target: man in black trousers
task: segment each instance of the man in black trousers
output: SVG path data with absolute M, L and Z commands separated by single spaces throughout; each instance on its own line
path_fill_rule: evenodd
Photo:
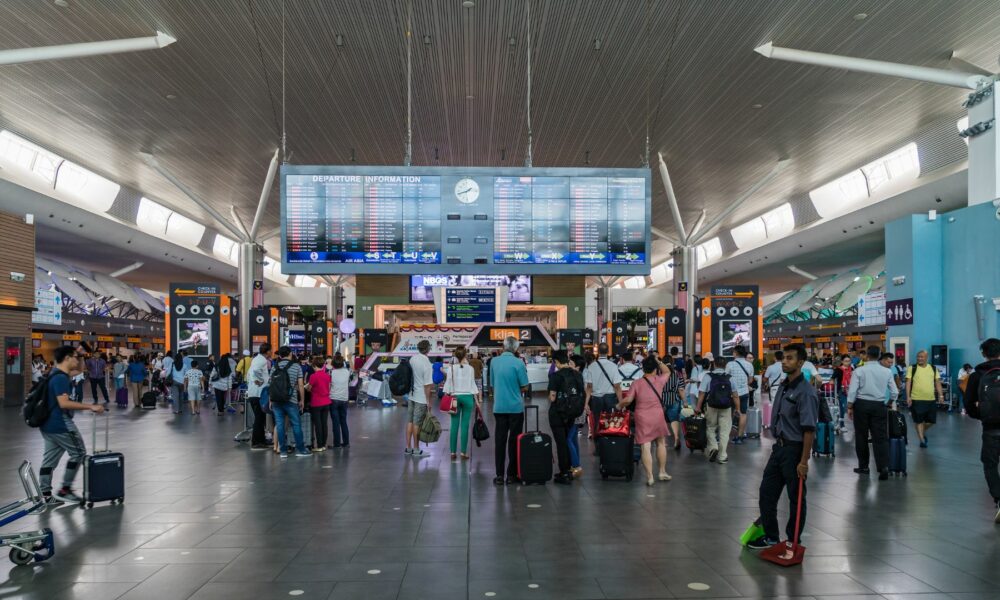
M 796 526 L 796 513 L 799 491 L 799 480 L 805 480 L 812 451 L 819 411 L 819 399 L 815 387 L 805 380 L 802 371 L 806 358 L 806 350 L 802 344 L 790 344 L 784 348 L 782 368 L 787 377 L 779 387 L 773 403 L 771 422 L 771 429 L 775 440 L 770 457 L 765 467 L 759 490 L 760 522 L 765 531 L 765 536 L 748 544 L 750 550 L 761 550 L 779 543 L 780 535 L 777 514 L 777 505 L 783 489 L 787 490 L 790 508 L 789 520 L 786 526 L 786 534 L 789 542 L 794 542 Z M 806 514 L 806 488 L 803 481 L 800 532 L 804 529 Z
M 855 473 L 866 475 L 870 472 L 869 467 L 870 458 L 868 442 L 870 436 L 875 455 L 875 464 L 881 480 L 887 480 L 889 464 L 888 421 L 888 406 L 898 398 L 898 391 L 892 371 L 879 363 L 882 353 L 880 346 L 871 345 L 867 349 L 867 359 L 864 365 L 854 371 L 847 394 L 848 418 L 854 421 L 856 453 L 858 458 L 858 467 L 854 469 Z

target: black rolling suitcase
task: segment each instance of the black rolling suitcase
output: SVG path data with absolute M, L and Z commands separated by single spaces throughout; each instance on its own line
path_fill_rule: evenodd
M 157 392 L 151 390 L 146 392 L 141 396 L 140 403 L 142 409 L 157 409 L 158 396 Z
M 707 426 L 705 417 L 701 415 L 693 415 L 684 419 L 682 423 L 685 444 L 691 453 L 697 450 L 704 451 L 707 446 Z
M 889 461 L 888 470 L 891 475 L 900 475 L 905 477 L 907 474 L 907 461 L 906 457 L 907 435 L 907 427 L 905 415 L 901 411 L 891 410 L 888 413 L 889 455 Z
M 525 406 L 525 431 L 517 436 L 517 469 L 518 477 L 523 484 L 544 484 L 553 478 L 553 449 L 551 436 L 540 431 L 538 406 Z M 536 417 L 536 429 L 528 432 L 527 421 L 528 409 L 534 409 Z
M 634 470 L 634 464 L 633 455 L 634 441 L 632 437 L 618 436 L 600 436 L 596 439 L 600 464 L 600 472 L 603 480 L 610 476 L 623 477 L 628 481 L 632 481 Z
M 80 504 L 81 507 L 91 508 L 95 502 L 101 502 L 108 501 L 122 503 L 124 499 L 124 455 L 117 452 L 111 452 L 108 447 L 110 423 L 110 414 L 106 419 L 105 449 L 101 451 L 96 451 L 97 416 L 95 412 L 92 435 L 92 454 L 86 456 L 83 466 L 84 481 L 83 490 L 83 497 Z

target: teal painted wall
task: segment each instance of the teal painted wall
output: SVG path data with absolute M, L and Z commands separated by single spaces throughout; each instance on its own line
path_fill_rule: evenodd
M 904 217 L 886 225 L 886 272 L 890 281 L 887 288 L 887 300 L 914 298 L 915 325 L 890 327 L 888 337 L 910 337 L 911 362 L 917 350 L 930 348 L 933 344 L 948 344 L 950 353 L 951 375 L 955 375 L 963 362 L 977 364 L 981 359 L 978 347 L 981 342 L 977 333 L 973 296 L 978 294 L 986 297 L 986 337 L 1000 337 L 1000 325 L 991 298 L 1000 297 L 1000 222 L 994 216 L 996 209 L 988 203 L 940 215 L 936 221 L 929 221 L 924 214 Z M 907 279 L 903 285 L 893 286 L 891 278 L 903 275 Z

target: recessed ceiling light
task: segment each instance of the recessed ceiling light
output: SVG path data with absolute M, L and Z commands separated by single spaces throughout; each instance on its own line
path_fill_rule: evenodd
M 756 103 L 751 105 L 751 108 L 756 110 L 759 109 L 763 108 L 763 105 L 758 103 Z
M 857 21 L 861 21 L 867 19 L 868 15 L 869 14 L 861 12 L 863 13 L 858 13 L 853 16 L 853 20 Z
M 57 6 L 61 8 L 66 8 L 70 6 L 68 0 L 53 0 L 53 3 Z
M 464 0 L 461 5 L 465 8 L 471 8 L 475 7 L 475 2 L 472 0 Z

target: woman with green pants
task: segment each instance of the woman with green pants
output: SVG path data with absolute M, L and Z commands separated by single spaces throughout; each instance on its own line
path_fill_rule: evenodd
M 475 382 L 474 369 L 467 361 L 467 351 L 462 345 L 454 350 L 454 362 L 443 370 L 446 376 L 443 393 L 455 396 L 457 400 L 457 411 L 451 414 L 450 439 L 451 460 L 456 460 L 459 440 L 461 434 L 461 460 L 468 460 L 469 425 L 475 408 L 481 407 L 481 398 L 479 390 Z

